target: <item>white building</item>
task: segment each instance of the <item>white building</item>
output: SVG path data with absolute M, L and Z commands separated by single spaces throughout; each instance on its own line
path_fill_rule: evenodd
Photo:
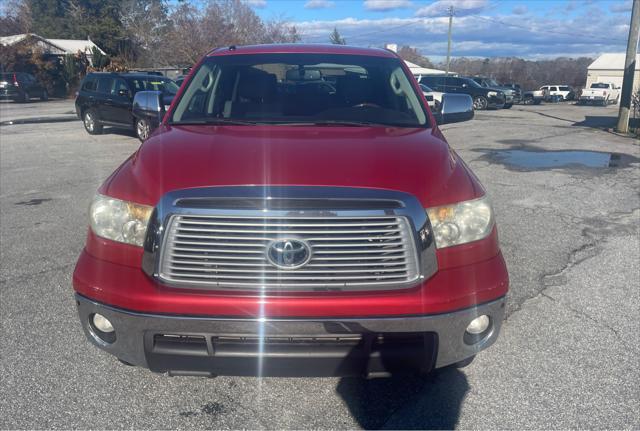
M 621 87 L 622 86 L 626 53 L 605 53 L 598 57 L 588 68 L 586 88 L 589 88 L 592 83 L 599 82 L 612 82 Z M 636 58 L 635 70 L 633 88 L 633 92 L 640 90 L 640 53 Z
M 435 69 L 422 67 L 420 66 L 405 60 L 405 62 L 408 67 L 413 75 L 419 80 L 421 76 L 434 75 L 445 75 L 446 71 Z M 450 72 L 449 75 L 452 76 L 457 76 L 457 74 Z
M 19 44 L 29 45 L 40 49 L 43 53 L 52 55 L 61 56 L 72 54 L 74 55 L 80 52 L 84 53 L 92 64 L 92 51 L 95 46 L 102 55 L 106 53 L 92 41 L 89 39 L 85 40 L 63 39 L 47 39 L 32 33 L 22 34 L 0 37 L 0 45 L 5 46 L 11 46 Z

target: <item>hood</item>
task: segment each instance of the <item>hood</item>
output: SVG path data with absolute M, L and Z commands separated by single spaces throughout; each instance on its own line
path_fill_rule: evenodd
M 252 126 L 167 126 L 160 127 L 101 187 L 100 192 L 117 198 L 155 206 L 164 193 L 179 189 L 218 186 L 255 185 L 348 186 L 397 190 L 412 193 L 427 207 L 478 197 L 483 193 L 480 185 L 456 154 L 451 150 L 438 129 L 362 127 Z

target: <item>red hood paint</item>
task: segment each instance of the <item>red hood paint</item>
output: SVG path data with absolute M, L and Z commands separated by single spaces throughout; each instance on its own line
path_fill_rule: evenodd
M 451 150 L 438 129 L 366 127 L 278 126 L 177 126 L 163 125 L 104 183 L 99 192 L 113 197 L 154 206 L 164 193 L 177 189 L 234 185 L 280 185 L 341 186 L 389 189 L 412 193 L 427 207 L 476 198 L 485 193 L 482 187 L 458 156 Z

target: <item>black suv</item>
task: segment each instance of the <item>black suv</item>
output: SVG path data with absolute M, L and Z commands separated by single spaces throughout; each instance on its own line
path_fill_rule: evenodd
M 503 108 L 506 100 L 504 91 L 483 87 L 474 81 L 468 78 L 445 76 L 438 75 L 436 76 L 430 76 L 422 77 L 419 82 L 429 87 L 435 91 L 446 93 L 468 94 L 472 97 L 474 110 L 483 110 L 489 108 Z
M 495 80 L 491 78 L 477 76 L 475 77 L 469 77 L 483 87 L 492 89 L 504 92 L 506 99 L 504 108 L 508 109 L 512 107 L 514 103 L 519 103 L 521 100 L 521 94 L 513 88 L 508 86 L 504 86 L 500 84 Z
M 163 101 L 166 105 L 170 104 L 178 89 L 177 85 L 170 79 L 155 75 L 136 73 L 90 73 L 84 79 L 75 102 L 77 115 L 81 118 L 88 133 L 93 134 L 101 134 L 104 125 L 133 130 L 139 135 L 141 130 L 145 130 L 145 127 L 137 127 L 137 122 L 145 120 L 135 118 L 132 114 L 132 104 L 135 93 L 139 91 L 161 91 L 163 95 Z M 137 136 L 142 139 L 146 137 Z
M 0 73 L 0 99 L 11 99 L 15 101 L 25 102 L 29 102 L 33 97 L 37 97 L 44 101 L 48 100 L 48 92 L 36 79 L 33 75 L 27 73 L 17 72 L 7 72 L 3 73 Z

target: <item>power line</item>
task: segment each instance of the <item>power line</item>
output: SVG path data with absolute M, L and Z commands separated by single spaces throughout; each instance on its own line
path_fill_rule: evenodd
M 505 22 L 495 18 L 490 17 L 486 17 L 478 15 L 468 15 L 472 17 L 489 22 L 494 22 L 506 26 L 523 29 L 535 34 L 545 33 L 576 37 L 579 36 L 575 33 L 561 32 L 553 30 L 539 30 L 533 29 L 529 27 L 524 26 Z M 602 40 L 618 42 L 625 42 L 621 39 L 616 39 L 603 37 L 592 35 L 579 35 L 580 38 L 585 38 L 595 40 Z

